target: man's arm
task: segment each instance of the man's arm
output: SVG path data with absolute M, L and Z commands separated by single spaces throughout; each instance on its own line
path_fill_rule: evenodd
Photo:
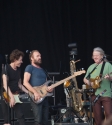
M 31 86 L 29 82 L 31 75 L 30 73 L 26 72 L 25 71 L 24 76 L 23 85 L 31 92 L 34 94 L 35 98 L 35 100 L 41 99 L 40 98 L 40 96 L 35 89 Z
M 4 73 L 2 76 L 3 82 L 3 86 L 5 90 L 8 94 L 10 98 L 10 102 L 9 103 L 10 107 L 13 107 L 15 104 L 15 100 L 13 95 L 9 87 L 6 86 L 8 86 L 7 83 L 7 77 Z M 8 91 L 7 89 L 8 87 Z
M 24 92 L 28 94 L 28 90 L 21 84 L 21 79 L 19 79 L 18 85 L 20 89 Z

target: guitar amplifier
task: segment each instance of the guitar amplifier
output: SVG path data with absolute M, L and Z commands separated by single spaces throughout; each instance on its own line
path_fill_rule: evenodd
M 22 105 L 22 109 L 24 116 L 24 117 L 26 120 L 29 119 L 34 119 L 34 117 L 31 105 L 29 100 L 28 99 L 24 99 L 20 101 L 24 102 L 20 105 Z M 13 119 L 17 119 L 16 115 L 14 110 L 12 111 L 13 113 L 12 112 Z

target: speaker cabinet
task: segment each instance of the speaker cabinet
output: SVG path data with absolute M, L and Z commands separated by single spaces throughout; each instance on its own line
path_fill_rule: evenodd
M 0 101 L 0 120 L 3 120 L 3 116 L 1 104 L 1 99 Z M 1 98 L 1 97 L 0 96 L 0 98 Z
M 26 121 L 25 124 L 28 125 L 34 125 L 34 121 L 32 120 L 30 121 Z M 16 121 L 12 124 L 10 125 L 18 125 L 20 124 Z M 47 125 L 51 125 L 51 121 L 49 120 L 47 124 Z M 4 125 L 2 124 L 4 123 L 0 124 L 0 125 Z
M 23 102 L 22 104 L 22 108 L 25 120 L 26 119 L 34 119 L 32 108 L 30 104 L 30 102 L 26 101 L 28 102 Z M 15 112 L 13 111 L 12 115 L 13 113 L 14 115 L 13 116 L 14 118 L 12 119 L 17 119 Z
M 25 124 L 28 125 L 34 125 L 34 121 L 26 121 Z M 19 124 L 16 120 L 13 125 L 19 125 Z
M 90 125 L 87 123 L 56 123 L 53 125 Z
M 1 122 L 0 121 L 0 125 L 3 125 L 5 123 Z

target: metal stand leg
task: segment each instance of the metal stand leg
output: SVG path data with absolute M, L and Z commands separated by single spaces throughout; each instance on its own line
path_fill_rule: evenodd
M 92 120 L 93 122 L 92 117 L 92 103 L 91 92 L 89 96 L 90 104 L 90 123 L 88 124 L 93 125 L 93 124 Z
M 54 101 L 54 107 L 55 105 L 55 87 L 53 92 L 53 96 L 54 100 L 53 98 Z M 53 76 L 53 85 L 55 82 L 55 76 Z

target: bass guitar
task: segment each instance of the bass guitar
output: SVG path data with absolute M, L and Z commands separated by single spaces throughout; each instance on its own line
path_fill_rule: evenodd
M 106 78 L 104 77 L 106 76 L 104 76 L 100 78 L 100 76 L 97 76 L 97 77 L 93 79 L 91 78 L 90 80 L 91 86 L 86 84 L 86 89 L 90 89 L 91 88 L 95 89 L 100 88 L 101 81 Z M 110 73 L 109 74 L 109 75 L 112 74 L 112 72 Z
M 50 96 L 54 95 L 53 94 L 53 92 L 49 92 L 47 91 L 47 87 L 50 83 L 54 83 L 50 80 L 46 82 L 42 85 L 40 86 L 33 87 L 38 93 L 41 97 L 39 100 L 35 101 L 33 93 L 32 94 L 29 90 L 29 95 L 32 100 L 36 103 L 38 104 L 42 102 L 43 101 L 45 97 Z M 51 85 L 52 88 L 54 88 L 60 85 L 66 81 L 72 79 L 72 78 L 82 74 L 85 73 L 85 70 L 81 70 L 83 71 L 74 72 L 74 74 L 73 75 L 66 78 L 56 83 Z

